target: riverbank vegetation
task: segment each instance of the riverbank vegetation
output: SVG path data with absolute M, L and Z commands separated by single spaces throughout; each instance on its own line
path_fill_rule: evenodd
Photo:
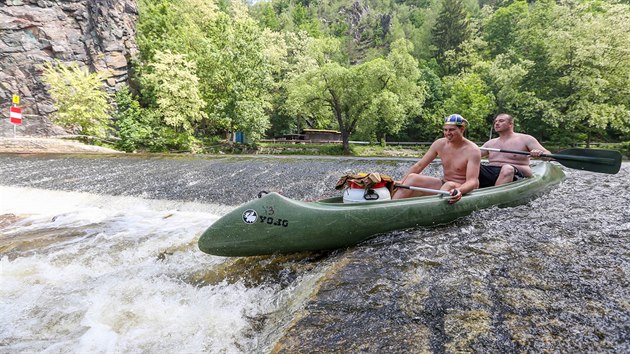
M 78 120 L 59 115 L 55 118 L 59 124 L 92 134 L 113 135 L 120 139 L 116 147 L 126 151 L 211 151 L 220 141 L 232 141 L 238 131 L 243 133 L 248 146 L 265 147 L 260 140 L 299 132 L 305 128 L 332 129 L 342 132 L 341 152 L 352 154 L 351 140 L 376 141 L 431 141 L 440 136 L 441 119 L 448 114 L 459 113 L 470 121 L 469 138 L 475 141 L 487 140 L 494 115 L 505 111 L 517 117 L 517 130 L 530 133 L 549 146 L 565 147 L 578 143 L 624 143 L 618 149 L 630 149 L 630 1 L 571 0 L 555 1 L 461 0 L 335 1 L 271 0 L 245 4 L 237 0 L 140 0 L 137 39 L 140 51 L 133 64 L 132 84 L 110 97 L 112 121 L 104 121 L 98 110 L 95 118 Z M 50 88 L 75 83 L 75 90 L 89 90 L 75 82 L 91 78 L 57 64 L 64 77 L 56 77 L 52 67 L 47 70 Z M 53 97 L 60 112 L 77 112 L 75 105 L 95 106 L 87 93 L 84 102 Z
M 249 144 L 223 144 L 207 147 L 206 151 L 211 153 L 220 154 L 242 154 L 291 155 L 337 156 L 347 154 L 341 144 L 291 144 L 269 143 L 259 143 L 254 146 Z M 395 146 L 365 145 L 349 144 L 349 154 L 353 156 L 362 157 L 420 157 L 428 148 L 428 146 Z

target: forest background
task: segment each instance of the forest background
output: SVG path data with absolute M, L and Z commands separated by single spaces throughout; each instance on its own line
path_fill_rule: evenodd
M 134 59 L 131 84 L 112 95 L 103 90 L 101 77 L 76 65 L 53 62 L 44 65 L 45 82 L 58 110 L 53 116 L 54 122 L 79 133 L 105 138 L 116 137 L 117 148 L 127 151 L 183 151 L 202 152 L 212 143 L 233 139 L 235 132 L 243 132 L 248 142 L 254 145 L 262 139 L 298 133 L 305 128 L 332 129 L 342 132 L 341 152 L 351 153 L 350 141 L 432 141 L 441 135 L 442 118 L 456 112 L 469 120 L 468 138 L 479 143 L 488 139 L 495 114 L 506 112 L 516 117 L 517 130 L 531 134 L 552 147 L 594 142 L 619 143 L 616 148 L 630 151 L 630 1 L 576 0 L 549 1 L 453 0 L 274 0 L 247 3 L 237 0 L 140 0 L 137 33 L 139 56 Z

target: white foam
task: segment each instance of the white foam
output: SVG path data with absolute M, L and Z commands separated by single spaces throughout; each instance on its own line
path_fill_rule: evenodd
M 222 209 L 219 214 L 230 208 L 203 204 L 145 200 L 141 198 L 101 196 L 85 193 L 47 191 L 25 188 L 0 187 L 0 213 L 27 214 L 24 219 L 0 230 L 0 237 L 7 239 L 18 237 L 28 231 L 29 235 L 44 235 L 54 240 L 38 247 L 1 256 L 0 263 L 0 341 L 7 351 L 34 352 L 88 352 L 92 353 L 157 352 L 195 353 L 202 352 L 241 352 L 251 348 L 253 339 L 246 334 L 252 330 L 250 318 L 273 311 L 280 305 L 277 300 L 282 291 L 273 284 L 265 284 L 248 288 L 240 282 L 197 286 L 190 281 L 192 275 L 204 273 L 225 262 L 225 258 L 207 255 L 198 250 L 196 242 L 200 234 L 220 216 L 207 210 Z M 158 257 L 166 251 L 166 257 Z M 56 237 L 64 240 L 55 242 Z
M 210 212 L 220 215 L 225 212 L 226 207 L 222 205 L 166 200 L 157 200 L 127 196 L 111 196 L 80 192 L 72 192 L 37 189 L 38 188 L 0 186 L 0 214 L 8 213 L 21 214 L 48 214 L 53 213 L 60 214 L 82 208 L 89 207 L 122 210 L 130 209 L 135 210 L 169 211 Z

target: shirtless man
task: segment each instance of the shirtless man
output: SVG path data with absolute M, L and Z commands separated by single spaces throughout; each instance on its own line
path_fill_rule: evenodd
M 512 182 L 520 178 L 532 176 L 532 170 L 529 165 L 530 160 L 528 155 L 524 155 L 487 151 L 481 150 L 482 157 L 488 157 L 489 165 L 481 165 L 479 177 L 480 188 Z M 514 132 L 514 118 L 508 114 L 503 113 L 496 116 L 494 123 L 494 129 L 500 136 L 488 141 L 481 147 L 490 148 L 529 151 L 531 156 L 538 157 L 542 155 L 551 153 L 546 149 L 533 137 L 529 135 Z
M 481 154 L 479 149 L 475 144 L 464 137 L 464 132 L 468 123 L 463 117 L 456 113 L 445 118 L 443 129 L 444 138 L 436 140 L 422 158 L 410 168 L 400 183 L 406 185 L 425 188 L 438 189 L 452 192 L 456 191 L 454 195 L 449 199 L 449 203 L 454 203 L 460 200 L 463 195 L 478 187 L 478 179 Z M 443 170 L 443 179 L 420 174 L 438 155 L 441 159 Z M 426 193 L 400 188 L 394 194 L 392 198 L 397 199 L 426 195 Z

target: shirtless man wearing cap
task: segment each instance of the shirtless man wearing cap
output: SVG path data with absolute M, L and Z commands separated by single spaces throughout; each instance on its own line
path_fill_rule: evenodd
M 532 176 L 532 170 L 529 165 L 530 160 L 528 155 L 524 155 L 487 151 L 481 150 L 482 157 L 488 157 L 489 165 L 481 165 L 479 177 L 480 188 L 512 182 L 520 178 Z M 508 114 L 503 113 L 496 116 L 494 123 L 494 129 L 500 136 L 488 141 L 481 147 L 490 148 L 529 151 L 531 156 L 538 157 L 542 155 L 551 153 L 546 149 L 533 137 L 529 135 L 514 132 L 514 118 Z
M 478 179 L 481 156 L 480 150 L 475 144 L 464 137 L 464 132 L 468 122 L 460 115 L 454 114 L 445 118 L 443 129 L 444 138 L 437 139 L 420 160 L 411 167 L 399 184 L 425 188 L 446 190 L 454 193 L 448 203 L 454 203 L 460 200 L 463 195 L 478 187 Z M 443 179 L 420 174 L 438 155 L 441 159 L 443 170 Z M 426 193 L 400 188 L 394 194 L 392 199 L 398 199 L 426 195 Z

